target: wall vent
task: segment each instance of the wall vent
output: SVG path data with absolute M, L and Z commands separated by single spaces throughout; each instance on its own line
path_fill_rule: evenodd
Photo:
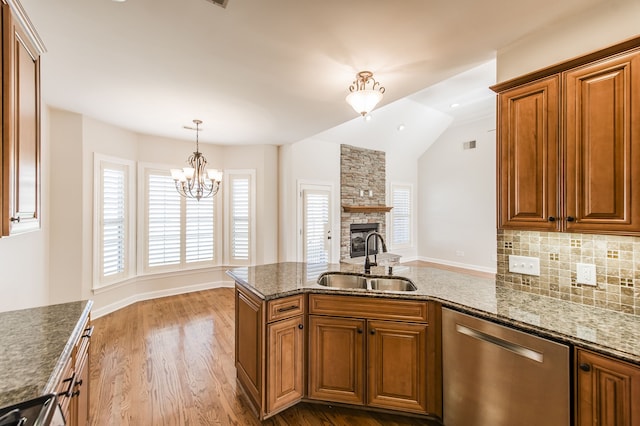
M 205 0 L 211 3 L 215 4 L 224 8 L 226 8 L 228 1 L 229 0 Z
M 471 140 L 473 141 L 464 142 L 463 144 L 463 148 L 464 150 L 475 149 L 476 147 L 476 140 Z

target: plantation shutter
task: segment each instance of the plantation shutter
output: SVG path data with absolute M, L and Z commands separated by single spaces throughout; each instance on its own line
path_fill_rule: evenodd
M 392 203 L 393 207 L 392 212 L 392 237 L 393 245 L 406 245 L 410 244 L 411 233 L 410 224 L 411 202 L 411 188 L 409 187 L 397 186 L 392 188 Z
M 126 178 L 124 169 L 112 168 L 104 168 L 102 176 L 102 273 L 104 277 L 111 276 L 125 271 L 126 248 L 126 215 L 127 211 L 126 206 Z
M 147 207 L 148 219 L 147 223 L 148 229 L 148 266 L 180 264 L 181 222 L 181 197 L 176 190 L 174 182 L 169 174 L 148 173 L 147 194 L 148 198 Z
M 327 191 L 315 190 L 303 190 L 304 220 L 303 228 L 304 252 L 304 261 L 310 263 L 325 263 L 329 262 L 329 240 L 327 239 L 329 226 L 329 201 L 330 193 Z
M 203 198 L 198 201 L 191 198 L 186 198 L 186 223 L 185 228 L 186 262 L 211 261 L 214 257 L 214 203 L 215 197 Z
M 251 238 L 250 231 L 250 210 L 250 190 L 251 184 L 249 176 L 233 176 L 231 179 L 231 201 L 230 205 L 231 215 L 231 258 L 234 260 L 239 260 L 250 261 L 250 242 Z

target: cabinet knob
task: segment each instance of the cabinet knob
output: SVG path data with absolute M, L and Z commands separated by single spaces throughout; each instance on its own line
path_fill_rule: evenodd
M 582 371 L 589 372 L 591 370 L 591 366 L 589 364 L 585 363 L 581 363 L 579 366 L 579 367 Z
M 376 330 L 372 328 L 370 331 L 371 336 L 372 335 L 375 335 L 376 334 Z
M 573 218 L 575 217 L 569 216 L 566 218 L 567 222 L 573 222 L 577 219 Z
M 553 216 L 549 216 L 548 219 L 549 222 L 555 222 L 556 220 L 557 219 Z
M 20 223 L 21 219 L 20 217 L 11 217 L 10 220 L 12 222 L 16 222 Z
M 363 330 L 362 329 L 358 327 L 357 330 L 356 328 L 358 334 L 362 334 L 363 332 Z
M 298 324 L 298 328 L 301 329 L 305 328 L 304 327 L 303 324 L 299 323 L 301 324 Z

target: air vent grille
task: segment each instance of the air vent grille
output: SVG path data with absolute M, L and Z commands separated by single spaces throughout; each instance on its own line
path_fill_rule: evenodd
M 229 0 L 205 0 L 211 3 L 215 4 L 224 8 L 226 8 L 228 1 Z
M 463 148 L 464 150 L 475 149 L 476 147 L 476 141 L 474 140 L 466 142 L 463 143 Z

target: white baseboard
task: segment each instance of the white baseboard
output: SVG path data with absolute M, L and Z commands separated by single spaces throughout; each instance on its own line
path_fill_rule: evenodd
M 132 295 L 126 298 L 104 306 L 92 309 L 91 315 L 92 319 L 98 318 L 128 306 L 137 302 L 181 294 L 210 289 L 227 287 L 234 288 L 234 281 L 230 280 L 231 281 L 225 281 L 202 283 L 192 285 L 142 293 Z
M 420 257 L 419 255 L 418 260 L 433 263 L 454 267 L 464 269 L 475 271 L 488 273 L 492 274 L 496 274 L 497 271 L 495 267 L 494 268 L 464 263 L 450 261 L 441 259 L 425 257 Z

